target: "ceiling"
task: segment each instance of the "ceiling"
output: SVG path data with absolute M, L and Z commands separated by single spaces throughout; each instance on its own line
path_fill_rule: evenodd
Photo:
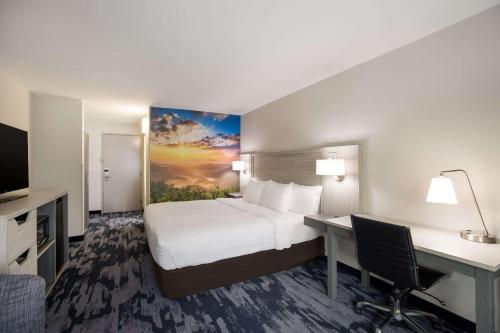
M 97 103 L 95 110 L 105 111 L 108 107 L 115 110 L 146 110 L 149 105 L 228 113 L 242 114 L 337 73 L 409 43 L 498 4 L 500 0 L 315 0 L 213 0 L 209 1 L 195 0 L 79 0 L 0 0 L 0 71 L 12 77 L 31 90 L 84 99 L 88 104 Z

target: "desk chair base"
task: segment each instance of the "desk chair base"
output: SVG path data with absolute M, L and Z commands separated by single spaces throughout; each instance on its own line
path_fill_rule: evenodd
M 391 320 L 404 321 L 415 331 L 421 333 L 428 333 L 419 323 L 412 319 L 414 317 L 430 317 L 433 321 L 433 326 L 439 329 L 442 328 L 439 320 L 437 316 L 433 314 L 421 311 L 405 311 L 401 308 L 400 299 L 409 292 L 405 292 L 402 294 L 398 291 L 395 293 L 397 297 L 391 297 L 392 303 L 392 307 L 370 303 L 363 301 L 357 302 L 355 306 L 355 312 L 360 314 L 362 309 L 367 307 L 389 314 L 385 318 L 374 327 L 374 333 L 382 333 L 384 326 L 388 324 Z

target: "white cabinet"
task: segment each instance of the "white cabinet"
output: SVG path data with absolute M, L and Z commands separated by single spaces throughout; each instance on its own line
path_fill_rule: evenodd
M 69 258 L 68 247 L 68 193 L 64 191 L 53 190 L 49 191 L 30 192 L 29 196 L 5 203 L 0 204 L 0 274 L 28 274 L 39 275 L 45 279 L 48 292 L 63 270 Z M 37 216 L 48 223 L 43 243 L 37 244 Z
M 37 248 L 36 244 L 29 248 L 17 258 L 11 262 L 8 266 L 8 274 L 26 274 L 37 275 Z
M 33 208 L 33 210 L 11 219 L 6 222 L 7 236 L 7 262 L 11 263 L 26 251 L 36 244 L 36 228 L 37 210 Z

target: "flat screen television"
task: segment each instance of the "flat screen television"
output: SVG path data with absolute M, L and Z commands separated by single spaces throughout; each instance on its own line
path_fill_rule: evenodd
M 0 123 L 0 198 L 5 198 L 11 192 L 29 188 L 29 173 L 28 150 L 28 135 L 27 131 L 22 130 Z

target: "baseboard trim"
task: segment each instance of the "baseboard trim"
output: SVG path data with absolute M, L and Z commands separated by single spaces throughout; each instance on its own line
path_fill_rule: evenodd
M 89 211 L 89 214 L 102 214 L 102 211 L 100 210 L 93 210 Z
M 408 301 L 409 305 L 417 307 L 423 310 L 434 314 L 447 322 L 468 332 L 475 332 L 476 328 L 475 323 L 448 310 L 438 306 L 420 297 L 410 294 L 408 297 Z M 370 276 L 370 284 L 376 288 L 388 293 L 391 291 L 392 286 L 388 283 L 374 276 Z M 359 278 L 361 277 L 361 272 L 357 269 L 340 262 L 337 262 L 339 266 L 348 271 Z
M 71 243 L 76 242 L 80 242 L 84 240 L 84 235 L 79 235 L 81 236 L 73 236 L 69 237 L 69 242 Z

